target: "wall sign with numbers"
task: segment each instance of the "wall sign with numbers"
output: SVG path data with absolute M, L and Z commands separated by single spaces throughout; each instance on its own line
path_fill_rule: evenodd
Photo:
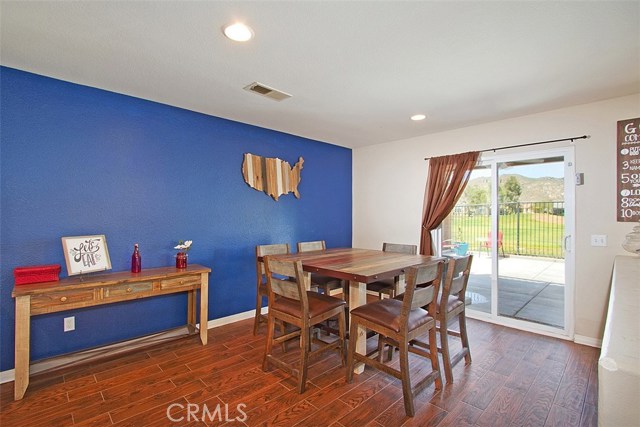
M 640 118 L 617 121 L 617 222 L 636 222 L 640 220 Z

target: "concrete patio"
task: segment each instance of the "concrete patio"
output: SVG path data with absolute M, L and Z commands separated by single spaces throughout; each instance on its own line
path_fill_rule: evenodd
M 499 257 L 498 302 L 498 315 L 529 321 L 560 328 L 564 328 L 564 260 L 545 258 L 516 256 L 507 254 L 507 257 Z M 471 274 L 467 289 L 467 308 L 489 313 L 491 297 L 491 257 L 485 253 L 475 252 L 473 261 Z

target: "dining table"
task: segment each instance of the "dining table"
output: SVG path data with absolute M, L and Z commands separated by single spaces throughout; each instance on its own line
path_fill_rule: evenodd
M 334 248 L 321 251 L 313 251 L 282 255 L 272 255 L 271 257 L 278 260 L 301 261 L 306 277 L 306 287 L 310 289 L 310 274 L 315 273 L 349 282 L 349 306 L 350 310 L 360 306 L 366 304 L 366 290 L 367 284 L 384 279 L 394 279 L 397 294 L 404 292 L 404 273 L 406 268 L 416 265 L 435 262 L 442 260 L 440 257 L 389 252 L 378 250 L 351 248 Z M 357 332 L 357 340 L 356 351 L 361 354 L 366 354 L 366 329 L 360 326 Z M 357 364 L 354 370 L 356 374 L 364 371 L 364 364 Z

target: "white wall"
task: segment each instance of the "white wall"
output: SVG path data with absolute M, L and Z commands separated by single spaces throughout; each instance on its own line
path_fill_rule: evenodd
M 576 188 L 576 274 L 575 335 L 595 342 L 602 338 L 614 256 L 627 253 L 621 247 L 624 236 L 631 231 L 633 224 L 616 222 L 616 121 L 640 116 L 640 94 L 511 119 L 463 128 L 390 143 L 353 149 L 353 247 L 380 248 L 383 241 L 418 244 L 427 165 L 424 157 L 429 157 L 588 134 L 592 138 L 576 141 L 576 172 L 584 172 L 585 184 Z M 604 234 L 608 236 L 608 247 L 590 247 L 590 234 Z M 558 143 L 531 148 L 538 149 L 558 147 L 569 143 Z

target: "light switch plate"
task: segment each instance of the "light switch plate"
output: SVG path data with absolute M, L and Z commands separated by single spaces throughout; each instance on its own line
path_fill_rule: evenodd
M 607 235 L 591 235 L 591 246 L 595 246 L 606 247 L 607 245 Z

